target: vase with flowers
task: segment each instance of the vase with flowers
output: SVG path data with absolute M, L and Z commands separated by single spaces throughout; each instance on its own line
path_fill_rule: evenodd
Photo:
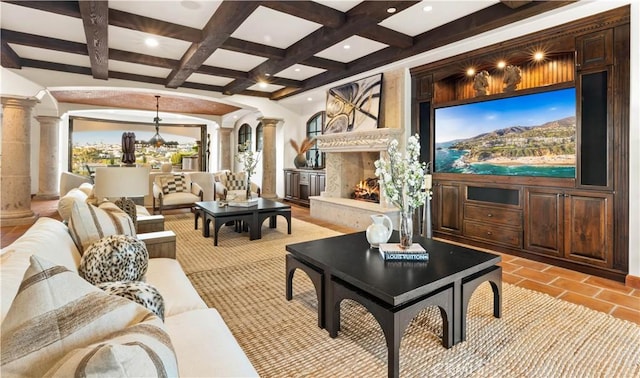
M 400 247 L 409 248 L 413 241 L 413 216 L 415 209 L 424 204 L 429 192 L 422 190 L 425 182 L 425 172 L 427 172 L 427 165 L 419 160 L 420 154 L 419 134 L 408 138 L 405 155 L 403 156 L 398 147 L 398 141 L 394 139 L 390 141 L 387 149 L 388 157 L 382 157 L 374 163 L 376 169 L 375 173 L 381 182 L 381 186 L 388 201 L 399 209 L 400 215 L 399 231 L 400 235 Z
M 297 154 L 294 160 L 294 164 L 296 168 L 303 168 L 307 166 L 306 152 L 312 148 L 316 141 L 315 138 L 306 137 L 302 142 L 303 143 L 298 144 L 294 139 L 290 139 L 290 143 L 292 147 L 293 147 Z
M 255 173 L 255 169 L 259 160 L 259 152 L 252 151 L 251 146 L 251 141 L 247 140 L 244 144 L 240 146 L 238 151 L 235 156 L 236 160 L 243 168 L 245 172 L 246 180 L 246 198 L 247 200 L 251 199 L 251 176 Z

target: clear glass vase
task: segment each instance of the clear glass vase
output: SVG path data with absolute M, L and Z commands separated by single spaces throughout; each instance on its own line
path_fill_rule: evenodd
M 408 248 L 412 245 L 413 241 L 413 212 L 410 208 L 409 210 L 400 210 L 400 221 L 399 228 L 400 246 L 402 248 Z

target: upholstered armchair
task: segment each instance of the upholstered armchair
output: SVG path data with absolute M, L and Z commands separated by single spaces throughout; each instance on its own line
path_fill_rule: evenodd
M 203 201 L 203 189 L 196 183 L 191 181 L 190 176 L 183 173 L 168 173 L 164 175 L 156 175 L 153 184 L 153 212 L 158 211 L 161 215 L 164 209 L 168 209 L 192 207 L 195 202 Z
M 215 183 L 214 200 L 224 200 L 229 199 L 226 197 L 240 197 L 245 195 L 246 191 L 246 179 L 245 172 L 232 173 L 230 172 L 224 172 L 214 175 Z M 252 197 L 260 197 L 261 193 L 260 187 L 252 181 L 250 184 Z

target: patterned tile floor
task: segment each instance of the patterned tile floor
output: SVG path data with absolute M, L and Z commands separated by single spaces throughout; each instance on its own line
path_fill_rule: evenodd
M 636 289 L 626 286 L 622 283 L 530 260 L 502 253 L 503 281 L 522 287 L 545 293 L 554 297 L 588 307 L 592 309 L 610 314 L 615 317 L 631 321 L 640 324 L 640 289 Z M 353 232 L 353 229 L 310 218 L 309 209 L 292 205 L 292 215 L 298 219 L 341 232 Z M 32 201 L 32 210 L 40 216 L 53 217 L 59 219 L 57 212 L 57 200 L 51 201 Z M 16 226 L 0 228 L 2 248 L 7 245 L 24 233 L 28 226 Z

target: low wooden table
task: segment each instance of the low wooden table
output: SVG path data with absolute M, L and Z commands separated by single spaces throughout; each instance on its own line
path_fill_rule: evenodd
M 269 218 L 269 228 L 277 228 L 277 216 L 282 216 L 287 220 L 288 230 L 288 234 L 291 234 L 291 206 L 283 203 L 262 198 L 258 198 L 256 205 L 247 207 L 224 205 L 217 201 L 210 201 L 196 202 L 194 205 L 194 219 L 195 227 L 197 228 L 198 217 L 202 217 L 203 221 L 202 233 L 204 237 L 210 237 L 210 229 L 209 227 L 212 221 L 214 225 L 214 245 L 218 246 L 218 234 L 219 230 L 224 224 L 232 221 L 236 222 L 240 221 L 249 228 L 249 236 L 250 240 L 261 239 L 261 229 L 265 219 Z
M 472 293 L 482 282 L 489 281 L 494 293 L 493 315 L 499 318 L 501 314 L 501 267 L 496 265 L 502 260 L 500 256 L 415 236 L 414 241 L 420 243 L 430 254 L 429 262 L 413 261 L 384 261 L 378 249 L 370 248 L 364 231 L 335 237 L 288 245 L 286 249 L 289 253 L 286 258 L 286 299 L 291 300 L 293 293 L 292 281 L 295 270 L 299 269 L 307 273 L 315 287 L 318 300 L 318 325 L 327 330 L 332 338 L 336 338 L 340 327 L 340 302 L 344 299 L 352 299 L 364 305 L 374 316 L 381 326 L 386 340 L 388 352 L 388 376 L 399 377 L 399 347 L 404 331 L 414 317 L 423 309 L 430 306 L 438 306 L 444 323 L 442 343 L 447 348 L 466 339 L 466 313 Z M 389 242 L 398 242 L 398 235 L 395 230 Z

